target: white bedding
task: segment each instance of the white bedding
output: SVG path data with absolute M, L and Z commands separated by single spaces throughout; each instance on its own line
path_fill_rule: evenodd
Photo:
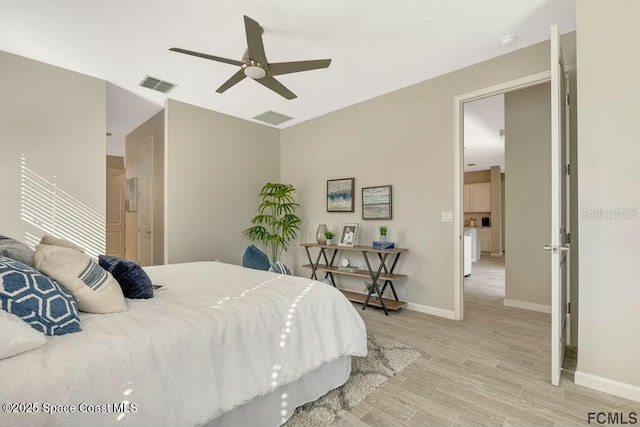
M 129 311 L 115 314 L 82 314 L 82 332 L 58 337 L 49 337 L 46 345 L 18 356 L 0 361 L 0 403 L 35 403 L 36 413 L 8 413 L 0 410 L 0 426 L 114 425 L 143 426 L 193 426 L 203 424 L 243 403 L 295 380 L 323 364 L 348 355 L 365 356 L 367 352 L 365 325 L 353 307 L 340 292 L 330 286 L 307 279 L 258 271 L 221 263 L 207 262 L 145 268 L 153 282 L 165 287 L 151 300 L 127 300 Z M 68 405 L 75 413 L 44 414 L 45 405 Z M 113 404 L 128 401 L 129 412 L 114 412 Z M 88 412 L 89 404 L 109 413 Z

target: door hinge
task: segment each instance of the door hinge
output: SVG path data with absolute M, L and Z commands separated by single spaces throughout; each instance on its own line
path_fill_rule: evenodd
M 571 243 L 570 240 L 570 233 L 566 233 L 566 243 Z
M 569 175 L 570 175 L 570 164 L 567 164 L 566 167 L 566 174 Z
M 570 103 L 570 95 L 568 92 L 566 95 L 566 105 L 568 105 L 569 107 Z
M 567 313 L 571 313 L 571 306 L 569 301 L 567 304 Z

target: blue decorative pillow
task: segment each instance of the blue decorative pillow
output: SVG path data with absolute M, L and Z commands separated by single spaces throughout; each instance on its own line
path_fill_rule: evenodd
M 276 261 L 270 265 L 269 271 L 285 275 L 293 275 L 291 270 L 284 264 L 282 262 Z
M 242 259 L 242 263 L 243 267 L 266 271 L 270 269 L 270 264 L 268 256 L 254 245 L 250 245 L 245 251 Z
M 119 284 L 125 297 L 131 299 L 147 299 L 153 297 L 153 284 L 148 276 L 141 266 L 133 262 L 116 257 L 104 255 L 99 255 L 99 263 L 101 267 L 110 272 Z
M 24 264 L 0 255 L 0 308 L 17 316 L 37 330 L 47 335 L 62 335 L 80 331 L 80 320 L 75 299 L 68 291 L 51 278 Z
M 23 243 L 11 238 L 0 236 L 0 256 L 4 256 L 20 262 L 28 266 L 33 267 L 34 263 L 34 251 Z

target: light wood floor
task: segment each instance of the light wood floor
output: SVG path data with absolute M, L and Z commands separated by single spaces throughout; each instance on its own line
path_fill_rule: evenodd
M 386 316 L 381 310 L 369 308 L 363 312 L 361 305 L 353 304 L 363 316 L 369 333 L 383 335 L 412 346 L 424 355 L 403 371 L 382 385 L 335 424 L 355 426 L 559 426 L 587 425 L 587 413 L 594 411 L 630 412 L 640 410 L 640 403 L 629 401 L 575 385 L 570 374 L 564 372 L 560 387 L 550 386 L 550 315 L 502 306 L 502 296 L 473 291 L 474 286 L 491 289 L 492 267 L 480 260 L 477 271 L 484 270 L 489 283 L 482 284 L 481 274 L 472 275 L 473 282 L 465 294 L 465 320 L 460 323 L 404 309 Z M 497 262 L 488 258 L 487 263 Z

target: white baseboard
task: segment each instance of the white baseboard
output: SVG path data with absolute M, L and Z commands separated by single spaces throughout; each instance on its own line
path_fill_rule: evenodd
M 492 251 L 491 256 L 492 257 L 499 257 L 503 256 L 503 253 L 501 252 L 497 253 L 493 253 Z
M 505 298 L 503 301 L 503 305 L 511 307 L 523 309 L 545 313 L 551 313 L 551 305 L 545 305 L 523 301 L 507 299 Z
M 454 320 L 455 319 L 453 310 L 448 310 L 426 305 L 419 304 L 407 302 L 405 308 L 409 310 L 419 312 L 436 316 Z M 363 292 L 350 290 L 351 289 L 343 288 L 352 292 L 364 295 L 366 294 Z M 344 289 L 342 288 L 338 288 L 339 289 Z M 387 296 L 384 297 L 387 298 Z
M 448 310 L 426 305 L 419 304 L 413 303 L 408 302 L 406 308 L 409 310 L 415 311 L 432 315 L 449 319 L 455 319 L 453 310 Z
M 628 399 L 640 402 L 640 387 L 587 373 L 580 371 L 575 371 L 574 383 L 583 386 L 614 395 Z

